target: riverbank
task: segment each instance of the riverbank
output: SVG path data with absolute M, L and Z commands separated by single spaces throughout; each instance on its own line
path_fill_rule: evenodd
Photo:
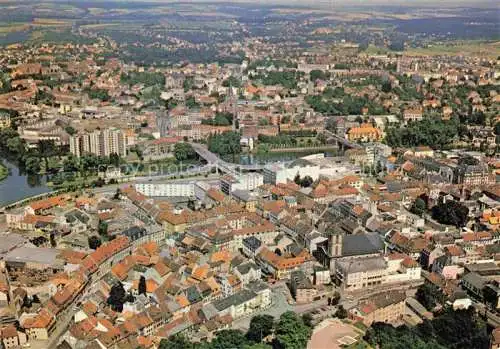
M 334 151 L 338 150 L 338 147 L 334 145 L 327 145 L 323 146 L 316 146 L 306 147 L 284 148 L 273 148 L 268 151 L 271 153 L 277 153 L 296 152 L 294 153 L 307 152 L 315 151 L 319 152 L 330 151 Z
M 9 171 L 7 167 L 1 163 L 0 164 L 0 182 L 7 178 L 9 174 Z

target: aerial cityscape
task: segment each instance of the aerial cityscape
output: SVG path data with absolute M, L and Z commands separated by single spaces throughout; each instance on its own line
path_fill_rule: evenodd
M 0 0 L 0 349 L 73 349 L 500 349 L 500 7 L 496 1 L 376 1 L 134 0 Z

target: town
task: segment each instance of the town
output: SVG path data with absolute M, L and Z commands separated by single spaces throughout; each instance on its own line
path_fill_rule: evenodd
M 327 19 L 297 18 L 293 9 L 270 18 L 259 36 L 257 19 L 229 17 L 205 32 L 182 32 L 185 22 L 165 33 L 163 23 L 142 25 L 129 37 L 109 23 L 76 23 L 36 18 L 22 33 L 48 26 L 50 31 L 36 34 L 44 39 L 6 43 L 0 49 L 0 347 L 5 348 L 105 349 L 110 348 L 239 348 L 243 349 L 286 348 L 500 348 L 500 164 L 498 142 L 500 134 L 500 45 L 484 42 L 484 48 L 462 54 L 435 52 L 443 37 L 411 36 L 400 42 L 392 31 L 361 28 L 368 43 L 353 33 L 354 24 L 329 28 Z M 284 25 L 278 34 L 268 28 Z M 100 9 L 87 10 L 101 16 Z

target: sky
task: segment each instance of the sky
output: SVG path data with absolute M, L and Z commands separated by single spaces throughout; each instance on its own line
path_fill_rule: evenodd
M 225 2 L 262 4 L 267 5 L 276 3 L 282 5 L 307 5 L 315 7 L 336 6 L 368 6 L 379 5 L 402 6 L 421 6 L 444 7 L 469 7 L 486 6 L 496 8 L 500 11 L 500 6 L 497 0 L 152 0 L 159 3 L 164 2 L 166 3 L 171 2 Z M 141 1 L 151 1 L 151 0 L 138 0 Z M 122 0 L 114 0 L 118 2 Z

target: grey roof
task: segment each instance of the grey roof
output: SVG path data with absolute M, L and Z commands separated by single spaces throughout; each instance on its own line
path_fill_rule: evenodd
M 49 248 L 27 247 L 20 247 L 13 250 L 6 254 L 4 258 L 6 262 L 36 263 L 54 266 L 63 263 L 56 259 L 60 252 L 58 250 Z
M 242 264 L 236 267 L 236 268 L 241 275 L 244 275 L 248 273 L 251 269 L 255 270 L 259 270 L 260 269 L 254 262 L 250 262 L 248 263 Z
M 27 239 L 20 235 L 15 233 L 7 233 L 9 234 L 4 234 L 0 235 L 0 239 L 2 242 L 0 245 L 0 254 L 8 253 L 11 250 L 18 246 L 24 245 L 29 243 L 28 239 Z M 34 245 L 29 244 L 32 246 Z
M 307 276 L 306 276 L 302 270 L 297 270 L 299 271 L 293 271 L 291 275 L 292 284 L 295 284 L 296 289 L 310 289 L 314 288 L 311 282 Z
M 345 272 L 353 273 L 371 271 L 371 270 L 384 269 L 386 268 L 386 262 L 383 257 L 371 257 L 367 258 L 363 258 L 346 260 L 341 260 L 337 261 L 338 267 Z
M 347 235 L 343 237 L 342 254 L 344 256 L 350 256 L 370 254 L 377 253 L 383 250 L 384 246 L 382 239 L 379 234 L 375 233 L 367 233 L 365 234 Z
M 259 293 L 267 289 L 269 289 L 269 286 L 265 283 L 261 281 L 256 281 L 251 283 L 246 287 L 250 290 L 256 293 Z
M 465 275 L 462 280 L 467 283 L 470 284 L 476 288 L 481 289 L 483 288 L 487 280 L 476 272 L 472 272 Z
M 243 240 L 243 245 L 244 245 L 254 251 L 258 249 L 262 244 L 260 240 L 253 236 L 251 236 L 244 239 Z
M 232 306 L 235 306 L 247 302 L 252 299 L 256 297 L 256 293 L 250 290 L 245 289 L 238 292 L 226 298 L 215 301 L 211 304 L 219 311 L 222 311 Z

